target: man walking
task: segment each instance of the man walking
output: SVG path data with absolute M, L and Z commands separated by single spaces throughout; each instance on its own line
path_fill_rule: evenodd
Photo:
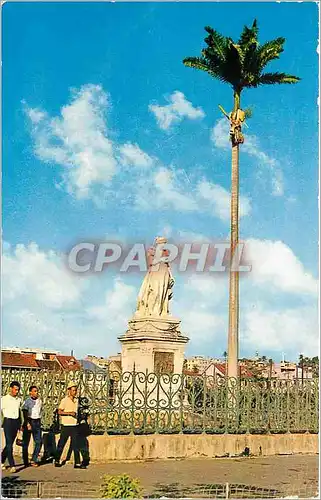
M 13 446 L 18 432 L 21 427 L 21 415 L 20 413 L 21 399 L 18 395 L 20 390 L 20 384 L 16 380 L 10 383 L 9 393 L 1 398 L 1 408 L 3 416 L 3 427 L 5 438 L 5 446 L 2 452 L 2 470 L 6 470 L 5 463 L 6 459 L 8 459 L 10 468 L 10 472 L 15 473 L 16 471 L 13 455 Z
M 29 396 L 25 401 L 22 407 L 23 417 L 24 415 L 23 432 L 23 461 L 26 468 L 29 464 L 28 451 L 30 439 L 32 434 L 34 442 L 34 449 L 31 462 L 30 463 L 31 466 L 38 467 L 38 459 L 42 444 L 41 420 L 42 402 L 38 394 L 38 387 L 34 385 L 29 388 Z
M 71 439 L 71 448 L 74 453 L 74 468 L 85 468 L 80 463 L 80 455 L 78 447 L 78 423 L 77 418 L 78 410 L 77 387 L 74 383 L 70 383 L 67 388 L 68 394 L 60 403 L 58 410 L 58 414 L 61 418 L 61 423 L 62 425 L 60 437 L 57 447 L 57 451 L 55 461 L 54 463 L 55 467 L 61 467 L 60 459 L 64 448 L 69 438 Z

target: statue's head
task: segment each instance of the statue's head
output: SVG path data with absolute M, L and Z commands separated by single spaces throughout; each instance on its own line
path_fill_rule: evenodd
M 166 244 L 167 242 L 167 238 L 158 236 L 155 240 L 156 246 L 159 245 L 161 246 Z M 164 257 L 168 257 L 169 256 L 169 252 L 168 249 L 164 249 L 160 248 L 162 249 L 162 254 L 160 254 Z
M 167 239 L 164 237 L 156 237 L 156 244 L 165 244 L 167 243 Z

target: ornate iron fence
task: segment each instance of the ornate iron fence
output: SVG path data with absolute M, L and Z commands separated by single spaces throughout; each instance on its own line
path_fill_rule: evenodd
M 88 398 L 90 414 L 89 419 L 93 433 L 122 434 L 175 433 L 279 433 L 318 432 L 318 402 L 319 386 L 318 379 L 287 381 L 274 380 L 258 381 L 249 379 L 231 380 L 211 376 L 144 373 L 139 372 L 123 373 L 104 371 L 93 372 L 87 370 L 75 372 L 31 371 L 8 369 L 2 371 L 2 392 L 6 394 L 11 380 L 17 380 L 21 383 L 22 395 L 26 396 L 30 385 L 35 384 L 39 387 L 44 409 L 42 421 L 45 430 L 52 428 L 55 411 L 61 398 L 65 395 L 67 383 L 72 379 L 79 385 L 79 395 Z

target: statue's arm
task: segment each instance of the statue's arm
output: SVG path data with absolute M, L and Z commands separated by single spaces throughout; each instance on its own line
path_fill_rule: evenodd
M 150 268 L 153 264 L 155 253 L 155 249 L 156 248 L 152 247 L 148 249 L 147 254 L 147 266 L 149 270 Z

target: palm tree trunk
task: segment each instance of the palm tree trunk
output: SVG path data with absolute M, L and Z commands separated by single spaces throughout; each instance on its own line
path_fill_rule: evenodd
M 229 300 L 229 316 L 228 339 L 228 377 L 238 377 L 239 332 L 239 272 L 230 269 Z M 232 259 L 237 248 L 239 236 L 239 144 L 232 143 L 232 163 L 231 196 L 231 239 L 230 243 L 231 251 L 231 268 L 232 266 Z M 240 108 L 240 92 L 234 91 L 234 111 Z

